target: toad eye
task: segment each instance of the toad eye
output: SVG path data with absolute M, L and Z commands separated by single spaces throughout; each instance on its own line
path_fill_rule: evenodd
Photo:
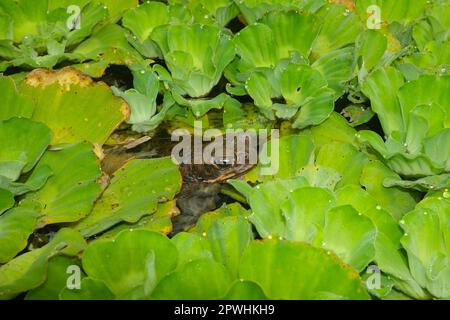
M 223 168 L 225 168 L 230 166 L 234 163 L 233 162 L 232 160 L 227 158 L 222 158 L 224 159 L 216 159 L 215 163 L 218 167 Z

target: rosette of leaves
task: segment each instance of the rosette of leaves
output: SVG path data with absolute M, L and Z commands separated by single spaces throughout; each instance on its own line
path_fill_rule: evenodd
M 400 241 L 407 253 L 408 257 L 408 262 L 411 273 L 416 282 L 433 296 L 442 299 L 448 299 L 450 295 L 448 284 L 450 280 L 450 275 L 448 241 L 449 240 L 450 196 L 448 189 L 433 193 L 428 196 L 417 205 L 415 209 L 404 216 L 400 223 L 405 232 Z
M 211 99 L 207 98 L 213 87 L 217 85 L 222 76 L 222 72 L 235 56 L 234 47 L 229 34 L 224 30 L 212 25 L 195 24 L 191 25 L 182 24 L 160 26 L 153 31 L 152 38 L 158 45 L 162 52 L 169 72 L 162 65 L 155 65 L 154 69 L 160 78 L 170 89 L 173 97 L 178 104 L 190 107 L 196 117 L 200 117 L 213 108 L 220 109 L 227 103 L 239 103 L 224 93 Z
M 374 132 L 366 130 L 359 132 L 359 138 L 368 143 L 391 169 L 409 181 L 403 181 L 399 179 L 389 179 L 383 182 L 387 186 L 397 185 L 422 190 L 443 188 L 449 186 L 449 169 L 450 131 L 448 109 L 450 76 L 439 76 L 423 75 L 417 80 L 405 83 L 402 74 L 393 68 L 385 68 L 377 71 L 369 77 L 363 87 L 363 92 L 370 98 L 373 111 L 378 115 L 385 135 L 385 140 Z
M 0 254 L 0 262 L 5 263 L 12 259 L 27 246 L 29 236 L 36 230 L 48 224 L 75 221 L 88 214 L 100 191 L 100 186 L 95 182 L 100 175 L 100 171 L 97 159 L 90 144 L 84 143 L 66 146 L 63 150 L 55 151 L 46 150 L 51 138 L 50 130 L 44 125 L 25 118 L 12 118 L 5 121 L 0 122 L 0 135 L 5 142 L 0 153 L 0 241 L 1 245 Z M 16 206 L 14 197 L 20 199 Z M 83 170 L 79 171 L 80 166 Z
M 193 233 L 181 233 L 170 240 L 161 234 L 145 230 L 124 230 L 113 239 L 93 241 L 83 253 L 82 266 L 85 273 L 81 283 L 81 289 L 69 290 L 61 282 L 53 281 L 53 285 L 45 283 L 35 290 L 34 296 L 40 298 L 36 293 L 58 296 L 62 299 L 173 299 L 266 299 L 304 299 L 313 298 L 332 299 L 336 298 L 367 299 L 369 297 L 356 272 L 337 258 L 323 250 L 311 247 L 304 244 L 285 241 L 252 241 L 251 227 L 246 220 L 239 216 L 219 218 L 201 235 Z M 288 263 L 295 256 L 301 269 L 290 268 Z M 315 266 L 317 262 L 323 267 L 319 272 Z M 118 260 L 116 264 L 111 263 L 111 259 Z M 285 279 L 274 283 L 273 279 Z M 272 258 L 265 262 L 268 256 Z M 337 281 L 340 285 L 334 286 Z
M 426 17 L 415 24 L 412 31 L 412 36 L 416 46 L 415 52 L 410 55 L 403 58 L 397 66 L 408 80 L 415 80 L 422 74 L 449 74 L 450 70 L 450 66 L 449 43 L 448 38 L 450 34 L 450 28 L 449 3 L 435 1 L 432 6 L 427 8 L 426 13 Z
M 320 247 L 334 253 L 357 270 L 364 276 L 366 272 L 366 267 L 376 265 L 382 272 L 382 286 L 376 290 L 371 290 L 371 294 L 381 298 L 388 297 L 394 288 L 409 296 L 419 299 L 429 299 L 429 295 L 413 276 L 413 272 L 406 263 L 406 257 L 402 251 L 400 241 L 403 235 L 401 228 L 404 221 L 397 222 L 387 208 L 379 204 L 378 200 L 358 185 L 350 184 L 342 187 L 332 192 L 325 183 L 325 187 L 311 186 L 311 182 L 301 176 L 288 179 L 281 179 L 265 182 L 253 188 L 240 182 L 234 181 L 230 183 L 245 195 L 252 211 L 248 218 L 254 225 L 261 236 L 269 239 L 278 238 L 309 243 L 315 247 Z M 440 298 L 440 293 L 435 295 Z
M 168 92 L 164 92 L 164 99 L 162 104 L 159 108 L 157 105 L 157 98 L 160 91 L 160 82 L 157 76 L 151 68 L 134 65 L 132 68 L 134 88 L 123 91 L 116 87 L 112 87 L 113 92 L 118 96 L 122 97 L 128 104 L 130 106 L 131 112 L 130 116 L 126 123 L 132 124 L 132 130 L 139 132 L 146 132 L 154 130 L 161 124 L 170 108 L 175 104 L 174 100 Z
M 333 251 L 344 261 L 361 271 L 374 259 L 375 253 L 374 245 L 376 232 L 376 226 L 369 216 L 363 215 L 350 205 L 346 204 L 337 204 L 333 192 L 325 188 L 309 186 L 308 181 L 301 176 L 286 180 L 277 180 L 261 184 L 247 193 L 247 198 L 253 213 L 248 217 L 263 238 L 282 238 L 294 241 L 301 241 Z M 345 230 L 353 230 L 344 235 Z
M 91 36 L 74 49 L 73 53 L 80 57 L 79 64 L 75 64 L 74 67 L 79 69 L 84 73 L 93 77 L 98 78 L 102 76 L 107 68 L 111 65 L 124 65 L 131 68 L 135 64 L 141 65 L 145 63 L 142 55 L 131 46 L 128 40 L 130 36 L 129 31 L 122 27 L 116 24 L 107 24 L 96 29 Z
M 386 178 L 400 178 L 380 162 L 371 160 L 372 157 L 358 150 L 358 145 L 355 139 L 355 131 L 351 127 L 347 139 L 333 117 L 313 131 L 312 137 L 307 134 L 283 136 L 278 143 L 278 148 L 285 151 L 280 156 L 278 161 L 279 169 L 274 177 L 261 175 L 261 168 L 274 164 L 260 164 L 254 171 L 246 175 L 245 179 L 252 181 L 264 181 L 254 187 L 236 179 L 229 182 L 244 196 L 251 209 L 251 213 L 248 217 L 262 238 L 273 238 L 280 237 L 290 240 L 307 242 L 334 252 L 364 275 L 366 266 L 374 262 L 382 272 L 383 283 L 381 290 L 371 290 L 372 294 L 383 298 L 396 291 L 400 291 L 409 296 L 420 299 L 430 298 L 424 285 L 418 283 L 408 265 L 400 241 L 403 235 L 402 227 L 404 223 L 403 216 L 415 208 L 416 204 L 413 195 L 401 188 L 383 186 L 383 182 Z M 325 126 L 332 124 L 329 128 L 334 134 L 335 141 L 328 141 L 317 148 L 312 139 L 320 142 L 325 132 Z M 449 194 L 445 191 L 437 196 L 442 205 L 441 210 L 445 211 L 447 205 L 444 200 Z M 352 241 L 351 236 L 358 234 Z M 266 152 L 264 146 L 261 152 Z
M 310 134 L 283 136 L 277 143 L 280 150 L 286 150 L 278 159 L 279 169 L 274 178 L 269 174 L 263 183 L 252 188 L 244 182 L 236 180 L 230 182 L 235 188 L 245 196 L 252 210 L 249 220 L 254 224 L 259 234 L 264 238 L 282 237 L 289 240 L 306 242 L 333 250 L 345 261 L 360 271 L 364 269 L 374 257 L 374 247 L 375 227 L 369 216 L 364 216 L 347 203 L 337 203 L 335 191 L 350 186 L 358 186 L 364 165 L 368 162 L 368 157 L 351 145 L 338 142 L 332 142 L 323 146 L 317 152 Z M 352 239 L 343 237 L 339 228 L 353 230 L 352 234 L 356 234 L 357 229 L 360 233 Z M 251 178 L 255 174 L 261 179 L 260 173 L 262 168 L 257 167 L 254 174 L 247 174 Z M 264 146 L 262 152 L 266 152 Z
M 93 32 L 94 28 L 100 24 L 108 15 L 108 9 L 101 3 L 84 1 L 79 3 L 80 6 L 72 2 L 66 6 L 62 3 L 56 5 L 48 0 L 38 0 L 34 1 L 24 0 L 17 1 L 5 0 L 0 5 L 0 56 L 4 61 L 0 63 L 0 70 L 4 70 L 10 66 L 22 66 L 30 68 L 46 67 L 50 68 L 62 61 L 67 60 L 78 61 L 84 57 L 73 53 L 73 49 Z M 75 5 L 71 10 L 69 5 Z
M 274 105 L 273 99 L 287 95 L 286 106 L 279 104 L 279 115 L 288 118 L 295 116 L 301 104 L 310 101 L 327 86 L 327 82 L 320 73 L 305 65 L 304 60 L 309 54 L 311 46 L 318 31 L 316 23 L 313 17 L 299 15 L 294 12 L 272 14 L 269 21 L 270 25 L 259 23 L 248 26 L 239 32 L 235 37 L 234 41 L 237 53 L 240 59 L 235 62 L 227 72 L 227 77 L 235 87 L 227 87 L 231 93 L 237 94 L 241 91 L 250 95 L 263 114 L 270 119 L 274 119 L 273 111 Z M 304 31 L 304 36 L 295 37 L 296 41 L 293 41 L 294 34 L 285 34 L 282 30 L 287 26 L 300 32 Z M 314 77 L 315 81 L 309 88 L 302 88 L 308 77 Z M 291 56 L 296 56 L 299 64 L 288 63 Z M 323 105 L 328 105 L 327 110 L 332 109 L 332 101 L 326 101 Z M 327 93 L 332 100 L 332 93 Z M 332 111 L 326 111 L 329 115 Z M 302 125 L 301 120 L 298 125 Z
M 346 119 L 334 112 L 329 119 L 317 126 L 312 127 L 309 133 L 283 135 L 280 139 L 273 138 L 261 146 L 258 165 L 243 176 L 243 180 L 252 183 L 271 181 L 275 179 L 288 179 L 300 176 L 306 178 L 310 185 L 322 187 L 334 190 L 350 185 L 362 185 L 379 204 L 387 209 L 397 221 L 406 213 L 412 210 L 416 204 L 414 193 L 408 190 L 393 186 L 385 187 L 382 182 L 388 179 L 399 180 L 400 176 L 380 162 L 376 160 L 376 156 L 364 152 L 364 146 L 357 140 L 358 132 L 348 124 Z M 284 150 L 278 153 L 277 150 Z
M 167 299 L 274 299 L 307 299 L 311 298 L 330 299 L 340 298 L 361 299 L 369 298 L 356 271 L 330 252 L 301 243 L 277 240 L 254 241 L 251 225 L 246 218 L 248 213 L 239 204 L 232 204 L 202 216 L 197 227 L 188 232 L 182 232 L 170 239 L 160 233 L 142 229 L 135 229 L 134 224 L 109 237 L 101 237 L 91 242 L 84 250 L 81 261 L 72 258 L 57 256 L 49 260 L 46 281 L 39 281 L 27 288 L 35 288 L 26 295 L 27 299 Z M 77 265 L 82 267 L 80 289 L 68 289 L 66 285 L 67 279 L 61 276 L 69 265 Z M 299 268 L 291 268 L 287 262 L 294 259 Z M 319 271 L 317 265 L 322 266 Z M 34 274 L 40 273 L 34 270 Z
M 133 35 L 127 35 L 130 44 L 145 57 L 152 58 L 163 58 L 163 55 L 156 43 L 151 38 L 154 29 L 160 26 L 168 24 L 187 23 L 193 22 L 191 14 L 185 7 L 176 4 L 166 5 L 165 3 L 153 1 L 148 1 L 125 12 L 122 21 L 122 25 L 131 31 Z
M 6 0 L 0 6 L 0 56 L 5 60 L 0 63 L 0 69 L 4 70 L 11 66 L 18 66 L 28 68 L 37 68 L 41 67 L 50 68 L 62 62 L 81 63 L 78 67 L 88 74 L 99 77 L 110 64 L 128 64 L 142 59 L 128 43 L 126 37 L 127 33 L 121 27 L 110 23 L 118 20 L 124 11 L 139 4 L 137 0 L 128 1 L 106 0 L 88 0 L 62 1 L 40 0 L 35 1 L 23 0 L 18 1 Z M 86 39 L 90 40 L 84 45 Z
M 333 36 L 329 31 L 332 27 L 325 27 L 326 21 L 335 20 L 340 17 L 328 17 L 324 18 L 299 14 L 294 11 L 271 13 L 263 18 L 257 23 L 246 27 L 236 35 L 234 40 L 238 58 L 227 68 L 226 75 L 232 86 L 226 87 L 229 92 L 236 95 L 250 95 L 263 114 L 270 119 L 278 118 L 293 119 L 293 128 L 304 128 L 311 125 L 316 125 L 328 118 L 334 107 L 334 100 L 343 93 L 343 83 L 351 78 L 353 54 L 351 50 L 341 47 L 347 44 L 345 39 L 331 43 L 327 40 Z M 296 33 L 286 33 L 285 29 L 296 30 Z M 339 6 L 332 6 L 332 11 L 336 9 L 345 10 Z M 338 24 L 342 19 L 338 19 Z
M 419 299 L 448 299 L 450 294 L 447 285 L 450 278 L 448 263 L 448 252 L 446 243 L 448 236 L 449 195 L 448 190 L 431 193 L 426 197 L 411 211 L 404 215 L 397 225 L 388 224 L 386 218 L 378 217 L 379 221 L 384 220 L 383 229 L 378 232 L 375 245 L 376 253 L 375 260 L 378 266 L 386 276 L 386 286 L 393 286 L 394 290 L 402 292 L 408 297 Z M 354 190 L 342 190 L 338 197 L 345 201 L 351 201 L 353 205 L 362 208 L 370 208 L 373 202 L 370 198 L 355 194 Z M 371 292 L 379 297 L 389 299 L 388 290 L 378 290 Z
M 254 183 L 260 182 L 270 181 L 278 179 L 286 179 L 301 176 L 307 179 L 311 185 L 330 188 L 328 189 L 333 190 L 348 185 L 359 184 L 363 168 L 369 161 L 368 155 L 360 151 L 358 145 L 352 141 L 344 141 L 336 139 L 331 139 L 322 145 L 315 142 L 316 137 L 310 133 L 285 135 L 280 138 L 272 138 L 265 144 L 261 146 L 259 155 L 260 163 L 253 169 L 244 175 L 244 180 Z M 353 132 L 356 132 L 353 128 L 347 127 Z M 284 150 L 280 153 L 278 150 Z

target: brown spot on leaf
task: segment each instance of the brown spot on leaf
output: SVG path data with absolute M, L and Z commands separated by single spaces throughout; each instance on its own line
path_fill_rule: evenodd
M 71 85 L 77 85 L 81 87 L 86 87 L 94 84 L 94 81 L 89 77 L 85 75 L 77 69 L 71 67 L 67 67 L 57 71 L 53 71 L 46 69 L 36 69 L 29 73 L 25 79 L 25 83 L 31 86 L 36 87 L 45 87 L 57 83 L 61 86 L 64 90 L 69 91 Z

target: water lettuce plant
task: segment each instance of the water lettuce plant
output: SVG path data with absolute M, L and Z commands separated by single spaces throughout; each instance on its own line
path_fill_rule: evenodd
M 424 75 L 413 81 L 405 83 L 401 73 L 393 69 L 381 69 L 368 78 L 362 89 L 372 101 L 372 108 L 378 115 L 384 131 L 386 142 L 373 131 L 362 131 L 358 133 L 361 140 L 367 141 L 395 172 L 407 178 L 423 178 L 414 182 L 405 182 L 390 180 L 385 183 L 389 185 L 401 184 L 405 186 L 428 189 L 443 188 L 448 185 L 450 168 L 448 163 L 450 146 L 450 134 L 447 105 L 450 80 L 449 76 L 428 76 Z
M 50 68 L 65 60 L 78 61 L 85 59 L 83 55 L 73 52 L 75 48 L 84 40 L 91 35 L 95 28 L 102 24 L 105 20 L 116 15 L 115 8 L 117 1 L 74 1 L 70 3 L 63 1 L 38 0 L 34 1 L 23 0 L 19 1 L 5 0 L 0 6 L 2 32 L 0 32 L 1 53 L 2 61 L 0 65 L 0 69 L 4 70 L 12 66 L 17 67 L 38 68 L 43 67 Z M 112 9 L 110 13 L 108 8 Z
M 80 300 L 147 299 L 156 300 L 377 299 L 449 299 L 450 125 L 450 3 L 446 0 L 174 0 L 159 1 L 115 0 L 0 0 L 0 250 L 0 299 L 53 300 Z M 170 134 L 180 128 L 197 134 L 198 124 L 224 135 L 229 130 L 274 130 L 266 141 L 259 141 L 257 164 L 245 166 L 224 163 L 181 165 L 172 160 Z M 206 182 L 202 175 L 213 172 L 220 179 Z
M 328 7 L 326 11 L 326 17 L 301 14 L 295 11 L 283 12 L 275 12 L 268 14 L 257 23 L 248 26 L 239 32 L 234 39 L 237 54 L 240 59 L 236 61 L 230 66 L 226 75 L 232 84 L 228 89 L 231 93 L 247 92 L 264 115 L 269 118 L 274 118 L 274 113 L 278 118 L 289 119 L 294 118 L 293 127 L 300 129 L 323 122 L 333 111 L 335 98 L 341 93 L 343 83 L 351 78 L 352 70 L 352 54 L 350 50 L 340 48 L 352 42 L 354 38 L 340 40 L 330 33 L 338 28 L 345 28 L 350 25 L 349 29 L 358 32 L 358 25 L 347 20 L 355 16 L 342 16 L 343 7 Z M 334 21 L 338 26 L 329 26 L 327 21 Z M 285 33 L 285 29 L 296 30 L 296 33 Z M 336 42 L 330 43 L 329 38 L 333 38 Z M 335 66 L 330 68 L 330 62 Z

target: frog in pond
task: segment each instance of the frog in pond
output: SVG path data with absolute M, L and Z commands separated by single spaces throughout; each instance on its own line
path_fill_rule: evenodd
M 255 164 L 247 163 L 237 163 L 235 153 L 235 159 L 215 159 L 215 161 L 207 164 L 198 165 L 192 164 L 181 164 L 180 168 L 183 178 L 183 184 L 182 189 L 177 198 L 177 205 L 180 210 L 181 214 L 173 218 L 173 230 L 172 234 L 175 234 L 186 229 L 195 224 L 201 215 L 207 212 L 212 211 L 218 208 L 226 201 L 226 197 L 220 193 L 223 183 L 230 179 L 237 178 L 253 168 Z
M 174 234 L 184 230 L 195 223 L 202 214 L 216 209 L 224 203 L 226 197 L 220 193 L 222 184 L 229 179 L 237 178 L 253 168 L 257 164 L 250 160 L 250 152 L 257 152 L 258 145 L 248 143 L 243 150 L 239 150 L 236 145 L 231 155 L 227 155 L 220 157 L 212 156 L 204 160 L 202 164 L 193 164 L 193 155 L 190 155 L 192 161 L 186 161 L 191 164 L 178 164 L 183 178 L 183 185 L 181 191 L 176 197 L 178 207 L 181 213 L 177 216 L 173 218 Z M 168 156 L 172 156 L 172 150 L 175 146 L 176 142 L 171 141 L 167 135 L 156 135 L 153 138 L 138 145 L 132 145 L 131 149 L 123 146 L 117 146 L 105 152 L 105 158 L 102 163 L 102 168 L 106 173 L 111 174 L 120 167 L 127 161 L 134 158 L 152 158 Z M 210 143 L 204 143 L 206 147 Z

